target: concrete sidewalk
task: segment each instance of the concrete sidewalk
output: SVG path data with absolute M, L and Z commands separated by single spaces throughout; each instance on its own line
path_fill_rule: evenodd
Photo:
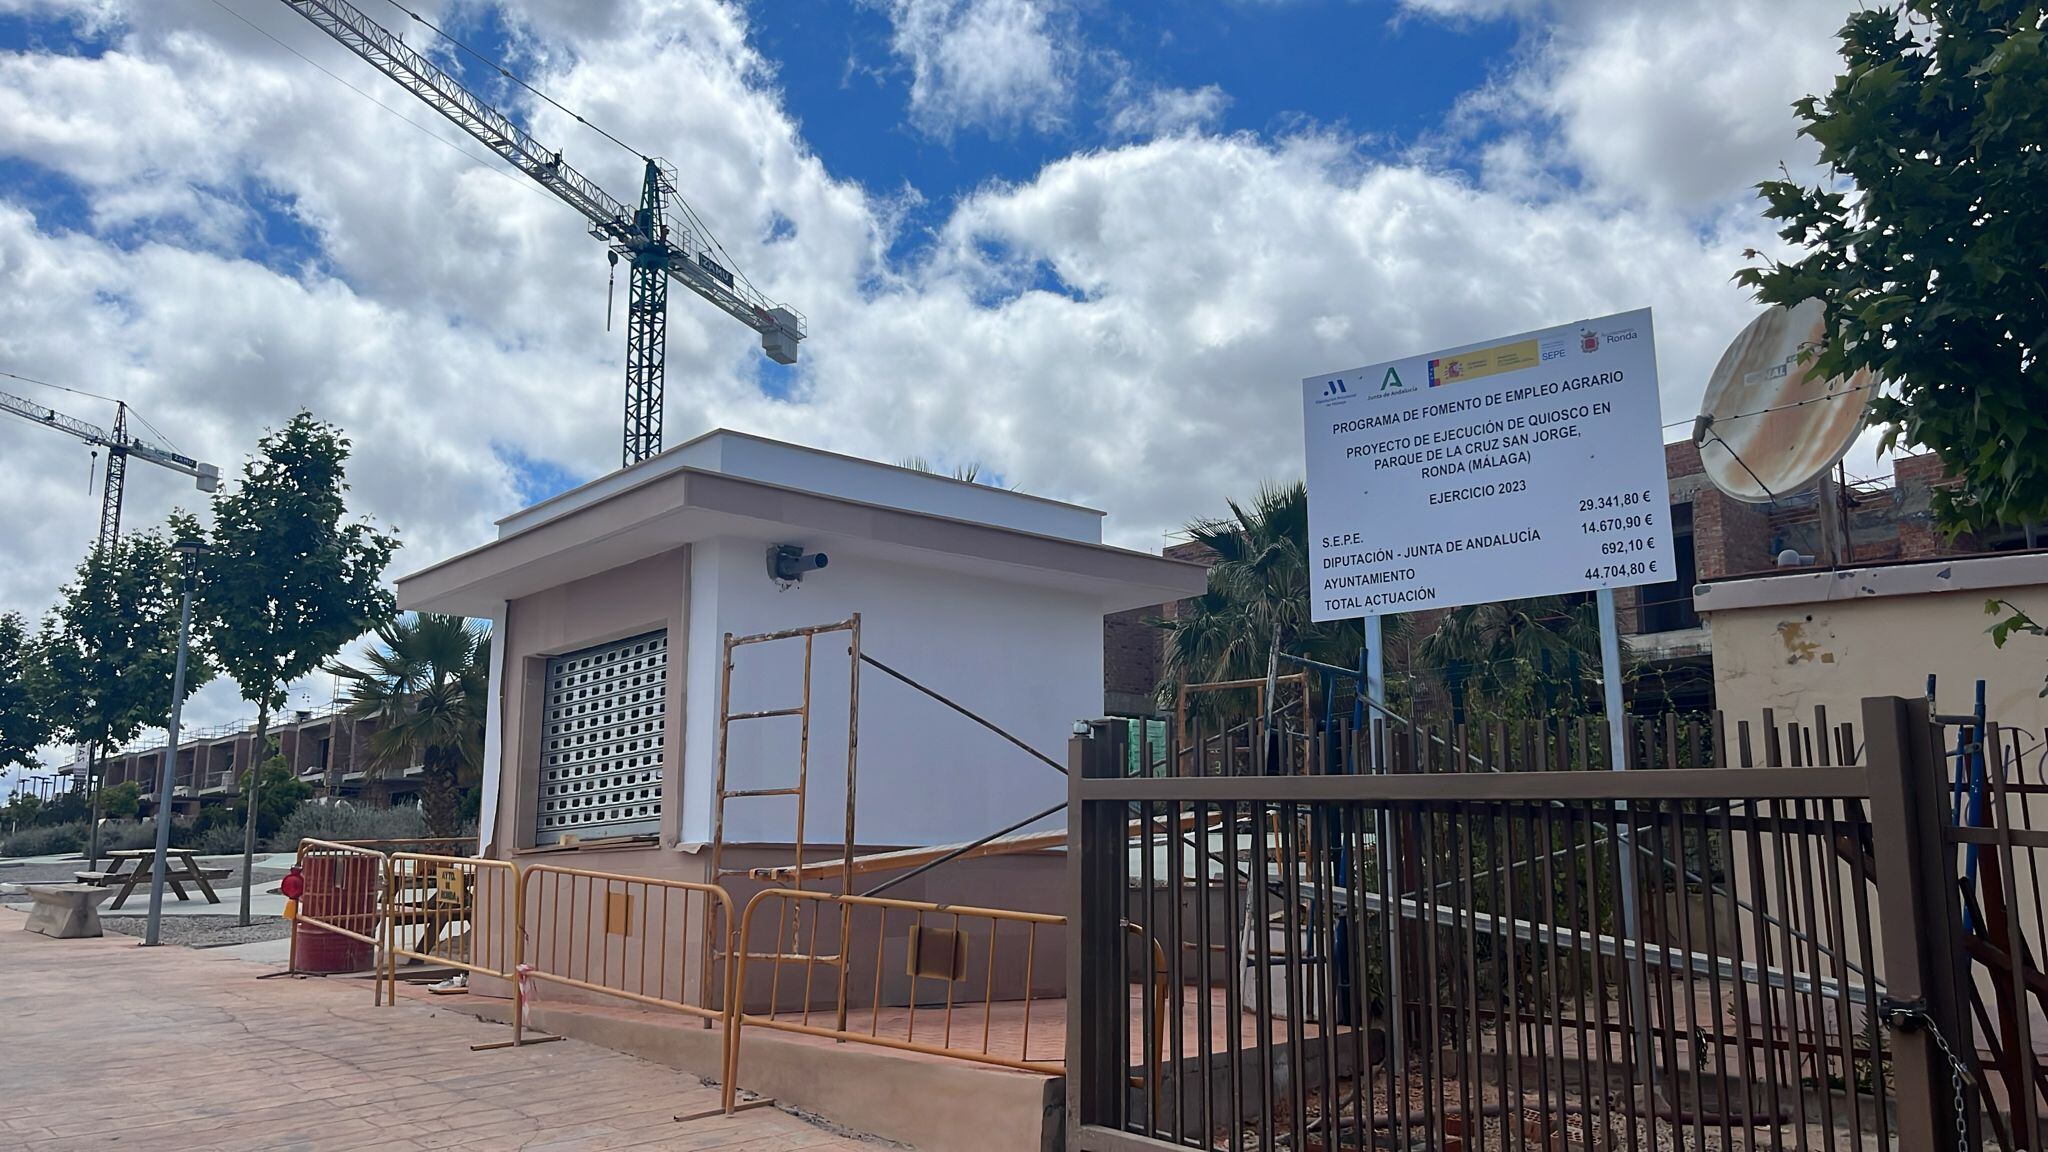
M 24 932 L 20 912 L 0 908 L 0 1078 L 0 1147 L 35 1152 L 123 1147 L 211 1152 L 467 1149 L 522 1149 L 533 1152 L 635 1148 L 783 1152 L 802 1148 L 876 1152 L 877 1144 L 850 1139 L 770 1108 L 679 1124 L 672 1115 L 716 1107 L 718 1092 L 689 1076 L 576 1040 L 476 1053 L 468 1045 L 508 1038 L 509 1030 L 418 1002 L 373 1008 L 366 980 L 259 979 L 260 965 L 222 962 L 183 948 L 142 949 L 129 937 L 60 941 Z

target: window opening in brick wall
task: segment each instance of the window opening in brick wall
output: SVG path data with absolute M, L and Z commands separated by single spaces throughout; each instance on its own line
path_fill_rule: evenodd
M 1676 570 L 1675 578 L 1667 582 L 1643 587 L 1640 594 L 1640 634 L 1650 634 L 1691 629 L 1701 624 L 1693 602 L 1693 590 L 1698 581 L 1692 505 L 1687 503 L 1672 504 L 1670 511 L 1673 534 L 1673 553 Z
M 660 825 L 667 655 L 666 631 L 659 631 L 550 658 L 546 665 L 541 717 L 536 844 L 556 844 L 571 836 L 579 839 L 657 833 Z

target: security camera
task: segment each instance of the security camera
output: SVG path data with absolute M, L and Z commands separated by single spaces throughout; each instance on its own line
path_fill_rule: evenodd
M 824 553 L 807 553 L 798 545 L 771 545 L 767 554 L 767 568 L 772 579 L 784 583 L 799 583 L 807 571 L 825 568 L 830 560 Z

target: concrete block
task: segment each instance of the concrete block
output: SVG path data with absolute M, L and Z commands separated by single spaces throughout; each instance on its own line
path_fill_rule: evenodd
M 60 939 L 95 938 L 104 935 L 98 911 L 99 902 L 114 895 L 111 889 L 80 884 L 31 884 L 26 887 L 35 904 L 24 926 L 25 930 Z

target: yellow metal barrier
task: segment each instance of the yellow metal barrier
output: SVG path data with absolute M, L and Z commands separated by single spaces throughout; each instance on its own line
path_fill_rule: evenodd
M 297 848 L 296 865 L 306 886 L 292 917 L 297 924 L 309 925 L 341 937 L 380 947 L 384 937 L 384 900 L 388 882 L 388 859 L 384 853 L 350 844 L 304 838 Z M 290 935 L 288 971 L 299 971 L 300 935 L 295 927 Z M 373 980 L 373 998 L 381 1003 L 381 989 Z
M 1034 1059 L 1031 1052 L 1039 929 L 1065 926 L 1064 916 L 788 889 L 766 889 L 747 902 L 737 937 L 725 1090 L 730 1107 L 739 1073 L 740 1041 L 745 1027 L 762 1027 L 1054 1075 L 1063 1072 L 1063 1055 Z M 765 1011 L 749 1011 L 750 973 L 765 969 L 767 984 Z
M 730 895 L 715 885 L 607 873 L 541 863 L 522 871 L 520 909 L 526 937 L 523 972 L 533 979 L 688 1014 L 709 1022 L 726 1023 L 733 1001 L 723 995 L 731 983 L 730 939 L 735 920 Z M 691 957 L 703 958 L 692 973 Z
M 524 994 L 518 971 L 522 957 L 520 872 L 511 862 L 398 851 L 389 855 L 384 924 L 385 983 L 388 1001 L 394 1003 L 398 965 L 401 957 L 447 966 L 469 973 L 498 977 L 513 984 L 513 1047 L 524 1042 Z M 477 1048 L 502 1047 L 491 1043 Z
M 304 840 L 298 858 L 309 879 L 298 920 L 381 949 L 380 1003 L 395 1003 L 398 965 L 406 958 L 506 980 L 513 990 L 512 1041 L 473 1046 L 482 1049 L 525 1044 L 526 1006 L 534 980 L 682 1013 L 723 1028 L 724 1111 L 735 1111 L 743 1027 L 761 1027 L 1053 1075 L 1063 1074 L 1063 1044 L 1040 1029 L 1042 1055 L 1031 1050 L 1034 1021 L 1043 1019 L 1037 969 L 1040 929 L 1066 925 L 1062 915 L 775 888 L 755 894 L 735 923 L 733 901 L 721 886 L 539 864 L 522 870 L 510 862 L 412 852 L 383 853 L 357 844 Z M 1150 1080 L 1158 1078 L 1161 1036 L 1148 1037 Z M 763 1009 L 748 1012 L 749 972 Z M 1164 969 L 1158 944 L 1133 929 L 1154 950 L 1154 970 Z

